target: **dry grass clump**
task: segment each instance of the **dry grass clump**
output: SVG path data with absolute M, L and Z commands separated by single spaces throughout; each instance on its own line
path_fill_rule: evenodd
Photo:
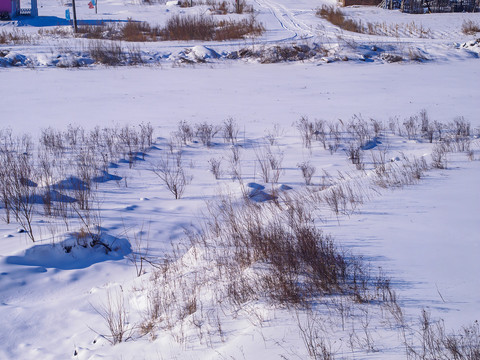
M 344 13 L 340 9 L 333 6 L 323 5 L 322 7 L 317 9 L 316 15 L 323 18 L 344 30 L 372 35 L 389 36 L 399 37 L 400 35 L 404 35 L 410 37 L 427 38 L 431 38 L 432 36 L 431 30 L 413 22 L 406 24 L 391 24 L 375 22 L 368 22 L 364 24 L 360 21 L 346 18 Z
M 479 32 L 480 32 L 480 24 L 477 23 L 471 20 L 465 20 L 462 25 L 462 32 L 466 35 L 474 35 Z
M 94 25 L 78 26 L 78 33 L 80 36 L 93 39 L 118 40 L 132 42 L 138 42 L 155 41 L 159 40 L 161 29 L 158 27 L 152 26 L 145 22 L 140 22 L 129 19 L 126 23 L 121 23 Z
M 97 41 L 89 45 L 89 52 L 91 57 L 98 63 L 111 66 L 116 66 L 122 64 L 126 59 L 125 55 L 120 44 L 115 42 L 107 43 Z
M 157 27 L 153 27 L 145 22 L 135 22 L 130 20 L 122 26 L 121 32 L 122 40 L 126 41 L 137 42 L 154 41 L 158 40 L 158 36 L 160 35 L 160 29 Z
M 219 27 L 216 31 L 215 36 L 215 40 L 221 41 L 231 39 L 238 39 L 243 38 L 249 36 L 258 36 L 262 34 L 265 30 L 262 24 L 257 21 L 253 15 L 247 19 L 243 19 L 239 21 L 221 21 L 216 25 Z
M 342 11 L 334 6 L 324 5 L 316 10 L 316 15 L 325 19 L 334 25 L 338 26 L 342 29 L 348 31 L 362 33 L 364 32 L 364 28 L 361 22 L 350 19 L 345 18 L 345 16 Z
M 163 38 L 166 40 L 213 40 L 215 31 L 216 23 L 212 17 L 200 16 L 189 16 L 175 15 L 168 20 L 166 25 L 162 32 Z
M 1 30 L 0 33 L 0 44 L 27 44 L 32 42 L 32 37 L 23 32 L 16 29 L 14 29 L 14 30 L 10 32 L 11 31 Z
M 72 36 L 73 30 L 71 27 L 65 27 L 61 26 L 63 27 L 42 28 L 41 27 L 38 31 L 38 35 L 42 37 L 45 36 L 50 36 L 63 38 Z
M 239 204 L 228 197 L 224 197 L 217 203 L 209 205 L 209 214 L 215 214 L 209 221 L 204 239 L 212 239 L 205 242 L 211 252 L 212 260 L 218 262 L 228 282 L 232 282 L 231 301 L 241 303 L 245 297 L 263 297 L 277 303 L 289 305 L 298 304 L 305 304 L 314 297 L 334 293 L 348 294 L 356 301 L 363 301 L 371 297 L 367 287 L 368 278 L 366 267 L 359 259 L 345 254 L 335 243 L 332 237 L 323 233 L 314 223 L 310 206 L 304 199 L 286 198 L 279 200 L 280 206 L 273 204 L 258 204 L 247 198 Z M 260 270 L 253 281 L 246 283 L 245 287 L 235 283 L 247 268 Z
M 367 22 L 362 32 L 372 35 L 389 36 L 393 36 L 398 37 L 403 36 L 421 38 L 432 38 L 432 31 L 428 28 L 424 28 L 422 24 L 418 25 L 413 21 L 410 23 L 404 23 L 388 24 L 385 22 L 381 23 L 377 22 Z
M 103 24 L 99 25 L 86 25 L 78 26 L 77 31 L 77 36 L 79 36 L 92 39 L 104 39 L 106 35 L 107 37 L 108 31 L 106 31 L 109 27 L 105 26 Z
M 94 39 L 113 40 L 133 42 L 159 41 L 162 40 L 215 40 L 220 41 L 232 39 L 238 39 L 248 36 L 256 36 L 262 34 L 265 30 L 262 24 L 258 23 L 253 16 L 247 19 L 237 20 L 224 20 L 218 21 L 210 16 L 189 16 L 175 15 L 169 19 L 164 28 L 152 26 L 147 23 L 130 20 L 125 23 L 117 24 L 86 26 L 79 27 L 78 33 L 84 37 Z
M 239 39 L 249 35 L 253 36 L 262 34 L 265 29 L 253 16 L 247 19 L 243 19 L 239 21 L 227 20 L 216 21 L 213 17 L 199 16 L 182 16 L 178 15 L 169 19 L 165 27 L 161 32 L 163 40 L 214 40 L 221 41 L 231 39 Z

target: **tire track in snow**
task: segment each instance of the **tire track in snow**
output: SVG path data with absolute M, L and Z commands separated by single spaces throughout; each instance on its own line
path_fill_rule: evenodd
M 293 35 L 289 37 L 275 41 L 278 42 L 289 41 L 297 39 L 306 39 L 311 38 L 315 35 L 315 31 L 311 27 L 300 21 L 296 17 L 293 11 L 289 10 L 284 6 L 276 2 L 269 0 L 254 0 L 258 5 L 270 11 L 270 12 L 277 20 L 284 29 L 292 33 Z

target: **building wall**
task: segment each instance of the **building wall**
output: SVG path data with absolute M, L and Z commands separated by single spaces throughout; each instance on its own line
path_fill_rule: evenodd
M 343 6 L 361 5 L 376 6 L 380 4 L 381 2 L 381 0 L 342 0 Z
M 11 13 L 12 9 L 12 0 L 0 0 L 0 12 L 6 12 Z

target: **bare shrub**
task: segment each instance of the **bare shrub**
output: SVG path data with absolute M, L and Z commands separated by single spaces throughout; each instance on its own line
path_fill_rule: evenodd
M 360 21 L 356 21 L 352 19 L 347 19 L 341 10 L 334 6 L 324 5 L 316 10 L 316 15 L 325 19 L 334 25 L 339 27 L 344 30 L 349 31 L 360 33 L 365 32 L 363 25 Z
M 220 129 L 216 126 L 209 124 L 205 122 L 205 123 L 196 124 L 195 127 L 195 136 L 199 139 L 202 144 L 208 147 L 210 147 L 212 144 L 213 137 L 217 134 Z
M 459 331 L 448 334 L 445 329 L 445 325 L 442 319 L 433 319 L 427 310 L 422 309 L 419 321 L 419 329 L 414 343 L 406 349 L 408 355 L 416 359 L 433 359 L 476 360 L 480 359 L 480 328 L 477 320 L 471 325 L 464 327 Z
M 76 36 L 82 36 L 90 39 L 123 41 L 132 42 L 137 42 L 156 41 L 161 39 L 160 36 L 161 30 L 159 27 L 153 26 L 145 22 L 135 21 L 129 18 L 128 21 L 123 23 L 102 23 L 98 25 L 85 25 L 79 26 Z M 72 34 L 63 34 L 63 36 L 68 36 Z
M 15 29 L 11 31 L 3 30 L 0 31 L 0 44 L 13 44 L 11 45 L 20 44 L 29 44 L 33 42 L 32 37 L 24 32 L 17 29 Z
M 107 300 L 105 304 L 101 304 L 99 307 L 93 307 L 96 312 L 103 318 L 109 331 L 110 335 L 102 335 L 113 345 L 130 340 L 133 329 L 128 326 L 128 313 L 125 304 L 123 290 L 117 291 L 113 295 L 109 290 L 107 293 Z
M 450 143 L 450 149 L 451 151 L 462 152 L 466 152 L 468 153 L 470 151 L 471 143 L 472 142 L 470 137 L 462 136 L 455 136 L 454 140 Z
M 133 246 L 132 252 L 128 255 L 128 259 L 134 264 L 136 272 L 137 278 L 145 273 L 145 268 L 144 270 L 146 264 L 153 264 L 149 254 L 150 250 L 149 245 L 148 231 L 145 235 L 144 227 L 143 223 L 138 231 L 133 230 L 133 242 L 129 235 L 130 231 L 124 226 L 124 235 L 128 239 L 129 243 Z M 144 237 L 146 234 L 146 238 Z
M 221 159 L 211 158 L 208 162 L 210 166 L 209 170 L 214 176 L 216 180 L 220 179 L 222 173 L 221 170 Z
M 299 121 L 295 123 L 295 125 L 297 129 L 300 133 L 304 147 L 310 149 L 312 140 L 315 134 L 314 124 L 308 120 L 308 118 L 304 116 L 303 115 Z
M 274 184 L 277 183 L 282 172 L 282 168 L 281 166 L 283 158 L 283 154 L 279 152 L 274 153 L 268 145 L 264 147 L 258 147 L 254 148 L 255 155 L 257 160 L 256 163 L 259 169 L 260 175 L 264 183 L 270 183 Z
M 385 126 L 384 125 L 383 123 L 375 119 L 371 118 L 370 120 L 370 124 L 376 138 L 380 136 L 382 131 L 384 131 Z
M 282 135 L 282 131 L 279 124 L 274 124 L 273 129 L 271 130 L 267 130 L 266 133 L 265 137 L 269 143 L 269 144 L 273 146 L 276 142 L 278 138 Z
M 403 122 L 403 125 L 407 135 L 408 139 L 413 139 L 417 136 L 419 128 L 419 119 L 417 115 L 412 115 L 414 116 L 411 116 Z
M 349 147 L 345 150 L 347 154 L 350 161 L 355 165 L 358 170 L 360 170 L 364 168 L 363 159 L 363 154 L 360 146 L 359 146 L 353 142 L 350 142 Z
M 222 131 L 225 142 L 229 142 L 232 144 L 236 144 L 239 131 L 238 126 L 234 119 L 232 118 L 228 118 L 228 119 L 224 121 Z
M 35 241 L 32 224 L 37 197 L 38 187 L 36 180 L 38 176 L 36 169 L 33 164 L 33 158 L 31 152 L 31 141 L 29 137 L 23 138 L 24 146 L 22 147 L 18 146 L 14 152 L 12 147 L 6 149 L 0 152 L 2 168 L 0 171 L 0 189 L 2 194 L 2 198 L 6 213 L 6 222 L 10 222 L 10 212 L 14 215 L 16 220 L 25 230 L 29 238 L 33 241 Z M 13 142 L 9 146 L 15 146 Z
M 351 140 L 355 141 L 358 145 L 358 147 L 364 146 L 367 142 L 372 140 L 373 137 L 370 131 L 371 128 L 361 115 L 354 115 L 352 119 L 347 123 L 346 127 L 347 133 L 351 136 Z
M 82 226 L 81 233 L 85 234 L 84 239 L 89 238 L 88 245 L 92 247 L 100 246 L 104 248 L 107 253 L 113 250 L 112 249 L 109 244 L 103 241 L 102 236 L 102 226 L 101 228 L 102 221 L 100 204 L 98 199 L 95 199 L 96 204 L 96 208 L 89 208 L 85 210 L 80 209 L 78 202 L 73 202 L 69 203 L 69 207 L 76 218 L 80 222 Z
M 126 51 L 126 56 L 128 64 L 133 66 L 137 65 L 141 65 L 145 63 L 145 62 L 142 56 L 142 53 L 139 46 L 133 45 L 131 46 L 127 46 Z
M 150 124 L 152 123 L 142 123 L 139 125 L 140 129 L 139 137 L 140 141 L 140 149 L 143 153 L 144 156 L 146 151 L 148 147 L 152 146 L 153 142 L 153 134 L 154 130 L 152 125 Z
M 120 40 L 134 42 L 157 41 L 160 34 L 160 29 L 157 27 L 152 27 L 149 23 L 143 22 L 133 21 L 132 19 L 128 19 L 128 21 L 121 27 L 120 32 Z
M 330 125 L 329 123 L 329 135 L 330 141 L 328 145 L 331 154 L 332 154 L 337 151 L 340 146 L 342 140 L 341 129 L 341 124 L 337 123 L 333 124 L 332 122 Z
M 296 313 L 297 319 L 297 324 L 302 341 L 310 357 L 315 360 L 334 360 L 335 358 L 333 352 L 332 352 L 330 343 L 328 342 L 325 329 L 321 326 L 321 322 L 316 318 L 316 314 L 308 310 L 304 321 L 302 321 L 297 311 Z
M 416 184 L 422 178 L 424 173 L 429 168 L 424 157 L 410 159 L 405 155 L 403 155 L 401 161 L 390 162 L 385 164 L 385 171 L 376 171 L 376 176 L 373 180 L 374 183 L 379 186 L 384 188 L 395 187 L 402 187 L 406 185 Z
M 437 141 L 443 141 L 443 137 L 445 126 L 446 125 L 438 121 L 434 121 L 433 128 L 434 126 L 434 135 Z
M 397 115 L 389 118 L 388 126 L 389 128 L 392 133 L 397 135 L 402 136 L 401 131 L 400 121 Z
M 445 144 L 446 143 L 438 143 L 433 146 L 431 154 L 432 161 L 432 165 L 434 168 L 441 169 L 445 169 L 447 166 L 447 148 Z
M 126 57 L 123 51 L 120 43 L 112 42 L 107 43 L 100 41 L 96 41 L 92 42 L 89 42 L 88 49 L 91 57 L 98 63 L 110 66 L 117 66 L 125 62 Z
M 454 135 L 457 137 L 469 137 L 471 134 L 471 126 L 470 122 L 466 121 L 463 116 L 459 116 L 461 117 L 456 117 L 453 122 L 453 127 Z
M 327 138 L 327 128 L 325 120 L 315 120 L 314 127 L 314 132 L 315 138 L 316 140 L 321 142 L 325 150 L 327 148 L 326 142 Z
M 235 12 L 238 14 L 249 13 L 253 13 L 253 6 L 249 5 L 247 5 L 245 0 L 235 0 Z
M 272 175 L 272 170 L 269 159 L 268 154 L 268 149 L 258 147 L 256 148 L 255 149 L 255 155 L 257 160 L 256 163 L 258 166 L 260 175 L 264 183 L 268 183 L 271 181 Z
M 402 23 L 388 24 L 385 22 L 366 22 L 362 29 L 362 32 L 372 35 L 391 36 L 399 37 L 403 36 L 421 38 L 432 38 L 432 32 L 429 28 L 425 28 L 422 24 L 419 25 L 413 21 L 409 23 Z
M 480 327 L 477 319 L 472 325 L 466 326 L 456 333 L 449 335 L 442 341 L 445 348 L 451 358 L 456 359 L 476 360 L 480 359 Z
M 248 36 L 260 36 L 265 30 L 263 24 L 259 23 L 253 14 L 247 18 L 244 18 L 238 21 L 230 20 L 223 20 L 218 23 L 215 33 L 214 40 L 219 41 L 223 41 L 231 39 L 240 39 L 244 38 Z
M 267 150 L 267 156 L 272 172 L 272 183 L 278 183 L 279 179 L 280 176 L 283 170 L 282 168 L 283 156 L 283 152 L 277 149 L 277 151 L 272 151 L 272 147 L 268 147 Z
M 477 23 L 472 20 L 464 20 L 461 28 L 462 32 L 466 35 L 474 35 L 479 32 L 480 32 L 480 24 Z
M 109 28 L 103 24 L 99 24 L 101 25 L 89 25 L 79 26 L 78 25 L 76 34 L 79 35 L 92 39 L 112 39 L 111 36 L 106 37 L 106 32 L 108 33 L 111 31 L 108 31 Z M 60 35 L 61 33 L 56 32 L 55 34 Z
M 227 272 L 234 268 L 246 268 L 254 264 L 264 264 L 266 272 L 262 272 L 258 283 L 255 287 L 258 294 L 262 294 L 276 302 L 291 304 L 304 303 L 308 296 L 341 289 L 347 278 L 347 260 L 336 247 L 331 237 L 322 233 L 310 220 L 310 214 L 301 202 L 288 201 L 286 213 L 278 213 L 275 207 L 257 205 L 246 198 L 242 206 L 233 205 L 230 199 L 224 198 L 217 204 L 210 204 L 209 212 L 216 215 L 209 223 L 209 229 L 216 235 L 212 249 L 232 249 L 229 253 L 228 260 L 222 257 L 221 261 Z
M 230 163 L 232 168 L 232 179 L 235 180 L 241 180 L 242 177 L 241 172 L 240 153 L 240 149 L 242 149 L 238 146 L 232 146 L 231 149 L 231 155 L 229 158 Z
M 62 155 L 63 151 L 65 150 L 65 146 L 63 136 L 61 132 L 49 127 L 41 130 L 40 140 L 39 138 L 40 143 L 43 147 L 51 152 L 55 155 L 58 156 Z
M 2 165 L 0 168 L 0 194 L 1 198 L 2 206 L 4 213 L 2 213 L 2 218 L 8 225 L 10 222 L 10 187 L 9 180 L 6 170 L 9 169 Z M 4 160 L 3 157 L 0 161 L 4 164 Z
M 247 19 L 242 19 L 238 21 L 230 20 L 222 20 L 217 22 L 213 17 L 201 16 L 185 16 L 175 15 L 168 20 L 166 26 L 161 32 L 163 40 L 214 40 L 221 41 L 231 39 L 240 39 L 247 35 L 259 35 L 264 32 L 264 28 L 253 16 Z
M 153 165 L 152 172 L 160 178 L 162 182 L 166 185 L 169 191 L 174 195 L 175 199 L 180 199 L 184 193 L 186 186 L 191 182 L 191 177 L 187 176 L 184 171 L 182 161 L 181 154 L 180 152 L 175 154 L 168 154 L 163 156 L 157 163 Z
M 185 121 L 180 121 L 178 125 L 178 130 L 175 134 L 181 141 L 184 145 L 187 145 L 188 143 L 193 141 L 194 134 L 194 130 L 192 128 L 190 124 L 189 124 Z
M 121 128 L 117 135 L 121 144 L 123 148 L 123 155 L 128 161 L 130 169 L 134 164 L 137 159 L 138 152 L 145 150 L 140 147 L 141 141 L 146 142 L 146 139 L 141 140 L 140 134 L 133 128 L 127 125 Z
M 198 16 L 186 16 L 176 15 L 168 19 L 167 23 L 163 31 L 163 38 L 167 40 L 213 40 L 214 36 L 216 23 L 212 17 Z
M 433 141 L 434 137 L 435 129 L 434 125 L 430 123 L 430 120 L 426 110 L 422 109 L 419 114 L 419 115 L 421 126 L 420 130 L 423 138 L 426 138 L 431 144 Z
M 301 171 L 306 185 L 310 185 L 311 184 L 311 180 L 314 174 L 315 174 L 316 168 L 310 164 L 311 163 L 307 161 L 297 164 L 297 166 Z
M 217 2 L 213 0 L 207 0 L 207 4 L 212 12 L 216 14 L 225 15 L 230 12 L 230 4 L 226 1 Z
M 474 151 L 472 150 L 468 150 L 467 153 L 467 157 L 469 161 L 474 161 L 475 157 L 474 156 Z
M 342 213 L 347 215 L 347 203 L 348 205 L 347 195 L 341 186 L 335 186 L 328 189 L 323 196 L 323 199 L 329 207 L 331 211 L 335 213 L 337 216 Z
M 371 152 L 371 157 L 375 173 L 379 176 L 381 176 L 385 173 L 387 169 L 387 165 L 386 164 L 387 162 L 386 157 L 387 153 L 387 149 L 381 149 L 377 147 L 377 151 L 373 150 Z

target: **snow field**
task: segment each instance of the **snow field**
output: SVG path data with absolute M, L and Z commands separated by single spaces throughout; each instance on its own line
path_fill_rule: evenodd
M 265 357 L 280 352 L 286 356 L 303 356 L 309 352 L 301 336 L 309 326 L 315 335 L 312 339 L 326 346 L 325 349 L 343 357 L 404 358 L 404 350 L 394 339 L 401 335 L 399 329 L 406 329 L 407 345 L 418 340 L 413 324 L 407 328 L 396 326 L 388 305 L 356 304 L 343 295 L 319 298 L 308 313 L 283 310 L 258 294 L 245 303 L 225 303 L 229 282 L 239 281 L 223 277 L 215 265 L 219 258 L 201 245 L 180 245 L 184 228 L 200 229 L 203 221 L 219 212 L 205 212 L 198 217 L 198 209 L 203 208 L 205 199 L 215 199 L 218 190 L 210 184 L 215 180 L 209 171 L 208 161 L 213 158 L 221 159 L 222 173 L 217 183 L 234 202 L 245 194 L 262 202 L 257 189 L 279 196 L 282 204 L 291 196 L 311 206 L 320 227 L 340 234 L 340 244 L 352 248 L 355 254 L 376 253 L 376 245 L 348 239 L 350 227 L 357 233 L 358 225 L 348 217 L 363 217 L 363 204 L 391 195 L 371 185 L 372 157 L 377 148 L 385 150 L 385 159 L 397 159 L 400 164 L 409 164 L 397 155 L 403 153 L 411 159 L 425 155 L 427 160 L 432 145 L 417 138 L 411 140 L 388 133 L 387 125 L 372 150 L 364 150 L 364 170 L 357 170 L 353 164 L 348 165 L 345 151 L 352 136 L 345 132 L 345 125 L 339 125 L 341 141 L 336 152 L 324 148 L 320 140 L 312 139 L 312 148 L 307 147 L 299 129 L 308 129 L 309 119 L 264 130 L 263 136 L 243 132 L 237 123 L 237 145 L 233 146 L 220 137 L 220 130 L 209 148 L 198 140 L 182 145 L 177 134 L 173 140 L 156 132 L 154 147 L 130 169 L 128 162 L 120 161 L 108 171 L 123 179 L 98 184 L 104 236 L 111 234 L 118 239 L 127 239 L 131 246 L 118 244 L 117 252 L 124 261 L 106 254 L 103 248 L 93 248 L 97 260 L 92 264 L 81 256 L 81 247 L 62 255 L 65 244 L 58 241 L 64 231 L 58 223 L 56 246 L 52 246 L 52 235 L 45 229 L 39 246 L 24 241 L 25 252 L 21 251 L 22 242 L 6 253 L 4 281 L 8 285 L 3 302 L 7 316 L 25 317 L 29 294 L 37 294 L 28 315 L 53 312 L 61 318 L 90 318 L 86 326 L 75 321 L 64 325 L 65 333 L 75 334 L 64 338 L 56 349 L 49 345 L 40 348 L 36 345 L 34 326 L 20 330 L 12 319 L 6 332 L 23 333 L 34 341 L 17 340 L 7 347 L 5 357 L 29 358 L 37 353 L 47 358 L 58 358 L 61 354 L 77 351 L 79 358 L 114 357 L 127 353 L 129 358 L 211 358 L 217 354 L 251 357 L 261 350 L 251 345 L 262 337 Z M 448 320 L 445 306 L 463 312 L 475 303 L 475 297 L 463 306 L 449 297 L 449 305 L 440 305 L 438 293 L 448 297 L 455 296 L 447 290 L 456 276 L 436 282 L 437 277 L 424 282 L 412 279 L 420 270 L 418 269 L 405 279 L 389 268 L 389 261 L 369 259 L 395 274 L 393 284 L 397 277 L 410 284 L 400 288 L 406 299 L 417 299 L 410 307 L 407 300 L 405 322 L 416 318 L 420 307 L 427 307 Z M 181 151 L 184 171 L 193 176 L 182 199 L 175 200 L 150 170 L 159 158 L 174 149 L 174 153 Z M 122 343 L 114 347 L 108 345 L 111 336 L 100 315 L 124 303 L 128 318 L 126 335 L 132 335 L 136 341 Z M 323 195 L 339 185 L 321 190 L 340 181 L 339 184 L 352 183 L 358 199 L 336 213 Z M 277 185 L 265 183 L 260 162 L 269 150 L 280 161 L 282 171 Z M 82 306 L 65 307 L 71 300 L 60 299 L 51 304 L 51 295 L 57 292 L 56 286 L 81 292 L 83 300 L 79 299 Z M 303 161 L 311 162 L 318 172 L 313 176 L 312 186 L 306 188 L 298 167 L 300 153 Z M 143 262 L 146 273 L 135 280 L 138 269 L 133 267 L 131 249 L 138 257 L 143 254 L 160 266 L 158 270 Z M 231 180 L 235 166 L 232 149 L 239 149 L 241 182 Z M 465 153 L 452 163 L 449 155 L 448 169 L 453 163 L 475 172 L 475 162 L 468 162 Z M 381 233 L 382 225 L 368 226 L 358 234 L 363 240 Z M 254 279 L 265 270 L 260 263 L 241 272 L 247 279 Z M 466 238 L 460 242 L 467 247 L 474 245 L 468 242 L 475 216 L 464 218 Z M 169 243 L 175 244 L 173 258 L 167 265 L 161 265 L 165 254 L 172 253 Z M 163 312 L 158 318 L 152 315 L 152 304 L 161 304 Z M 7 249 L 12 241 L 23 235 L 14 235 L 14 224 L 7 232 L 15 237 L 5 238 Z M 48 327 L 54 319 L 33 316 L 36 321 Z M 268 213 L 258 218 L 269 219 L 268 210 L 273 202 L 258 203 Z M 42 246 L 50 247 L 59 254 L 59 261 L 51 253 L 42 252 Z M 471 143 L 474 159 L 478 158 L 478 139 Z M 328 147 L 335 145 L 334 135 L 327 136 Z M 371 123 L 354 117 L 349 123 Z M 434 279 L 438 293 L 432 293 L 432 282 Z M 400 257 L 400 269 L 408 259 Z M 12 306 L 22 310 L 20 314 L 11 311 Z M 27 276 L 27 282 L 12 281 Z M 112 277 L 111 268 L 121 270 Z M 92 280 L 91 272 L 95 269 L 97 279 Z M 404 206 L 392 215 L 404 213 Z M 45 280 L 56 285 L 41 285 Z M 466 311 L 467 322 L 473 313 Z M 420 193 L 411 191 L 416 200 Z
M 411 15 L 369 7 L 343 8 L 345 15 L 387 31 L 381 36 L 346 32 L 315 15 L 316 7 L 330 2 L 256 0 L 248 3 L 267 31 L 259 37 L 220 42 L 182 41 L 135 43 L 103 41 L 128 55 L 120 65 L 130 64 L 130 54 L 139 55 L 146 66 L 107 67 L 96 63 L 90 53 L 97 40 L 72 37 L 71 27 L 62 19 L 69 4 L 42 0 L 39 18 L 0 23 L 0 33 L 18 31 L 28 39 L 0 46 L 0 159 L 9 154 L 17 161 L 26 153 L 33 169 L 42 169 L 41 158 L 54 169 L 49 174 L 16 177 L 35 201 L 32 214 L 33 243 L 13 214 L 8 225 L 4 203 L 0 210 L 0 359 L 287 359 L 450 359 L 448 344 L 478 351 L 480 290 L 478 257 L 480 126 L 479 100 L 478 36 L 461 33 L 463 21 L 480 22 L 478 14 L 443 14 Z M 119 24 L 131 19 L 161 26 L 173 15 L 211 14 L 206 4 L 190 8 L 114 0 L 99 3 L 99 15 L 77 0 L 80 23 L 94 25 L 101 19 Z M 320 258 L 331 254 L 327 263 L 348 264 L 343 281 L 319 281 Z M 178 200 L 161 178 L 167 170 L 185 180 L 183 192 Z M 16 146 L 27 133 L 35 146 L 11 152 L 4 146 L 10 132 Z M 38 146 L 48 127 L 52 137 L 63 139 L 65 146 Z M 204 144 L 198 126 L 215 129 L 215 136 Z M 76 129 L 84 138 L 72 146 L 67 130 Z M 222 136 L 229 121 L 235 130 L 235 142 Z M 53 214 L 43 204 L 45 194 L 51 194 Z M 85 198 L 88 210 L 67 199 Z M 238 19 L 250 16 L 230 14 L 214 17 Z M 422 108 L 430 123 L 422 130 Z M 152 130 L 150 137 L 137 136 L 143 129 Z M 426 339 L 437 341 L 440 347 L 427 346 Z M 468 135 L 458 125 L 470 123 Z M 180 123 L 194 135 L 179 132 Z M 212 174 L 212 164 L 219 164 L 218 175 Z M 8 173 L 1 166 L 0 181 Z M 110 152 L 106 139 L 116 144 Z M 294 229 L 305 230 L 303 239 Z

